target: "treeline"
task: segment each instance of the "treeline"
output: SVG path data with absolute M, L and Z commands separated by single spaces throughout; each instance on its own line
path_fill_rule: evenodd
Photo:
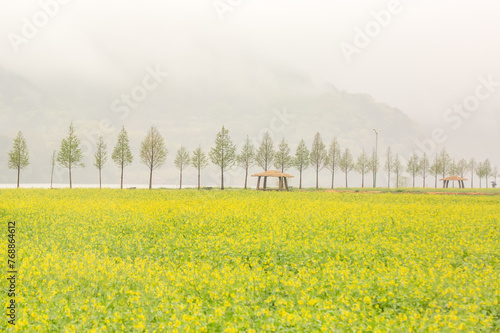
M 239 152 L 231 139 L 228 130 L 222 127 L 221 132 L 217 133 L 213 147 L 206 153 L 201 146 L 190 152 L 182 145 L 176 153 L 174 163 L 179 172 L 179 187 L 182 188 L 183 171 L 189 166 L 196 168 L 199 190 L 202 170 L 212 163 L 220 169 L 220 187 L 224 190 L 224 173 L 237 165 L 245 170 L 244 188 L 247 188 L 250 167 L 257 166 L 265 171 L 274 168 L 282 172 L 294 167 L 299 173 L 299 188 L 302 188 L 303 171 L 311 167 L 315 174 L 315 186 L 319 189 L 319 172 L 325 168 L 329 170 L 331 179 L 330 187 L 334 188 L 336 173 L 342 173 L 345 177 L 345 187 L 348 187 L 348 177 L 351 172 L 360 174 L 362 187 L 368 186 L 367 177 L 371 175 L 371 186 L 376 187 L 377 174 L 381 165 L 387 176 L 387 187 L 391 187 L 391 178 L 397 187 L 401 186 L 404 175 L 409 175 L 413 187 L 419 186 L 418 178 L 422 187 L 426 187 L 429 178 L 433 178 L 434 185 L 437 189 L 439 179 L 453 174 L 464 178 L 470 175 L 471 187 L 474 187 L 474 176 L 479 177 L 479 188 L 484 178 L 486 188 L 490 179 L 494 179 L 495 183 L 499 172 L 497 166 L 493 167 L 488 159 L 481 162 L 471 159 L 454 160 L 444 148 L 431 158 L 424 153 L 420 156 L 414 150 L 406 162 L 398 153 L 393 153 L 390 146 L 380 158 L 375 148 L 370 154 L 364 150 L 355 158 L 348 147 L 342 149 L 336 137 L 327 147 L 317 132 L 310 148 L 301 139 L 293 155 L 287 141 L 283 138 L 276 147 L 269 132 L 265 133 L 258 147 L 254 146 L 248 136 Z M 70 188 L 72 188 L 72 170 L 85 166 L 80 141 L 71 122 L 67 137 L 62 139 L 59 151 L 52 151 L 51 188 L 56 163 L 68 170 Z M 168 152 L 164 138 L 154 125 L 149 130 L 142 142 L 139 154 L 140 162 L 149 169 L 149 189 L 153 187 L 153 171 L 165 164 Z M 121 169 L 120 188 L 123 188 L 124 169 L 134 161 L 127 133 L 124 126 L 119 133 L 110 158 Z M 19 187 L 21 170 L 29 165 L 29 151 L 23 133 L 19 131 L 9 152 L 9 168 L 17 170 L 17 187 Z M 101 135 L 95 143 L 96 147 L 92 163 L 98 170 L 100 187 L 102 187 L 101 176 L 109 157 L 108 147 Z

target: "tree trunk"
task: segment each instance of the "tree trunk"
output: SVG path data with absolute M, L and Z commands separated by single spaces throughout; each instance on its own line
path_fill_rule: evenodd
M 248 171 L 248 167 L 247 165 L 245 172 L 245 180 L 244 189 L 247 189 L 247 185 Z
M 72 181 L 71 168 L 71 164 L 68 169 L 69 169 L 69 175 L 70 189 L 72 189 Z
M 200 167 L 198 167 L 198 190 L 200 190 Z
M 101 174 L 101 168 L 99 168 L 99 183 L 100 189 L 102 189 L 102 185 Z
M 150 174 L 149 185 L 149 189 L 153 188 L 152 187 L 152 175 L 153 169 L 154 168 L 150 167 Z
M 123 182 L 124 166 L 122 161 L 121 168 L 121 177 L 120 188 L 123 189 Z
M 334 171 L 332 171 L 332 176 L 331 189 L 334 189 Z
M 20 178 L 20 167 L 18 164 L 17 177 L 17 188 L 19 188 Z
M 319 170 L 317 166 L 316 171 L 316 189 L 318 189 L 319 181 L 318 182 L 319 174 Z
M 302 168 L 300 168 L 299 173 L 299 189 L 302 189 Z
M 364 172 L 362 172 L 362 188 L 364 188 Z
M 50 185 L 51 183 L 50 187 L 52 190 L 53 186 L 53 176 L 54 168 L 54 164 L 52 165 L 51 176 L 51 180 Z
M 182 189 L 182 168 L 181 166 L 180 173 L 180 185 L 179 189 Z
M 346 168 L 345 173 L 345 178 L 346 184 L 346 188 L 348 188 L 348 173 Z
M 221 190 L 224 190 L 224 174 L 222 166 L 221 169 Z
M 152 144 L 151 147 L 151 149 L 150 172 L 149 189 L 152 189 L 152 183 L 153 165 L 155 156 L 154 151 L 154 144 Z

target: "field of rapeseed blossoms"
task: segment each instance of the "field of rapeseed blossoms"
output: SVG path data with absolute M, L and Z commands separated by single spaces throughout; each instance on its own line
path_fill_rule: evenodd
M 500 329 L 500 196 L 481 196 L 410 194 L 375 194 L 308 192 L 274 193 L 237 190 L 205 191 L 77 189 L 71 190 L 0 190 L 0 214 L 3 225 L 2 262 L 7 260 L 7 222 L 14 219 L 17 224 L 18 278 L 16 299 L 18 307 L 16 326 L 12 327 L 2 318 L 0 329 L 24 332 L 93 332 L 114 331 L 155 332 L 168 331 L 188 332 L 333 331 L 401 332 L 420 331 L 494 331 Z M 7 303 L 6 292 L 2 292 L 4 310 Z M 2 291 L 7 288 L 7 280 L 2 278 Z

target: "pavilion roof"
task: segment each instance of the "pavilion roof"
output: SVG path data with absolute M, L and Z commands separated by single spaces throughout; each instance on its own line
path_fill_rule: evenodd
M 295 176 L 288 174 L 286 174 L 276 170 L 269 170 L 264 172 L 252 175 L 252 177 L 283 177 L 292 178 Z
M 442 181 L 465 181 L 469 179 L 464 178 L 454 175 L 444 178 L 440 179 Z

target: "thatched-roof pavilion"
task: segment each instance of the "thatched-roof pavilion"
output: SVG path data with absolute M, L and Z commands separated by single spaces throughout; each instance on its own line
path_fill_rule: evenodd
M 449 182 L 452 181 L 458 181 L 459 187 L 460 188 L 465 188 L 464 181 L 468 180 L 468 179 L 453 175 L 445 178 L 440 179 L 440 181 L 444 181 L 444 187 L 447 188 L 449 187 Z
M 264 177 L 264 185 L 262 189 L 263 190 L 267 190 L 267 177 L 272 177 L 279 178 L 279 189 L 277 190 L 282 191 L 285 187 L 286 191 L 289 191 L 288 183 L 287 179 L 289 178 L 293 178 L 294 176 L 292 175 L 283 173 L 276 170 L 269 170 L 264 172 L 252 175 L 252 177 L 258 177 L 257 188 L 257 190 L 260 190 L 260 182 L 262 177 Z

